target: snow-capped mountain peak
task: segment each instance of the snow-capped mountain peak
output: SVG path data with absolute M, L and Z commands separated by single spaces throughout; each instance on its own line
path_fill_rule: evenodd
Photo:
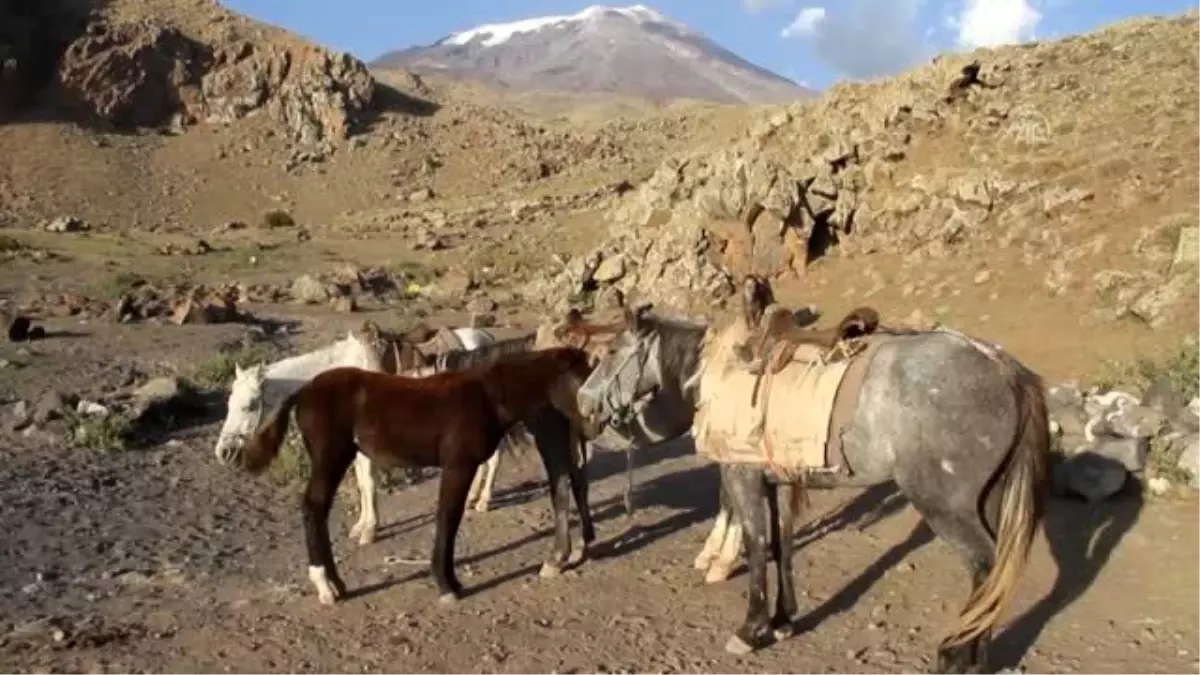
M 703 35 L 643 4 L 620 7 L 595 5 L 571 15 L 537 17 L 502 23 L 487 24 L 454 33 L 427 47 L 415 47 L 385 54 L 374 61 L 373 67 L 398 67 L 418 71 L 456 74 L 514 89 L 586 92 L 610 92 L 660 100 L 684 98 L 747 103 L 786 101 L 805 97 L 812 93 L 791 81 L 738 57 Z
M 624 7 L 615 7 L 600 5 L 590 6 L 573 15 L 539 17 L 504 23 L 486 24 L 467 30 L 453 33 L 438 43 L 440 45 L 465 45 L 479 38 L 483 38 L 479 45 L 490 47 L 502 44 L 518 34 L 536 32 L 542 29 L 567 24 L 578 24 L 601 19 L 619 17 L 631 20 L 640 24 L 658 24 L 670 27 L 678 31 L 687 31 L 687 27 L 668 20 L 664 15 L 651 8 L 641 4 Z

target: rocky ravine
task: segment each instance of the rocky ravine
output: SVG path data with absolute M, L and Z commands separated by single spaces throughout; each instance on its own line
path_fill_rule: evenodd
M 632 291 L 673 306 L 700 308 L 729 296 L 735 276 L 752 271 L 776 277 L 802 277 L 814 259 L 856 275 L 871 275 L 878 261 L 892 260 L 918 278 L 920 269 L 946 259 L 982 258 L 982 280 L 1007 266 L 1025 270 L 1027 291 L 1058 296 L 1070 291 L 1094 294 L 1094 313 L 1109 318 L 1129 317 L 1157 328 L 1179 320 L 1195 325 L 1197 186 L 1197 24 L 1194 16 L 1130 21 L 1083 37 L 945 57 L 903 76 L 875 84 L 839 84 L 815 102 L 766 109 L 739 142 L 726 149 L 674 155 L 631 197 L 610 212 L 612 239 L 597 250 L 574 260 L 566 271 L 530 283 L 527 293 L 559 309 L 593 292 Z

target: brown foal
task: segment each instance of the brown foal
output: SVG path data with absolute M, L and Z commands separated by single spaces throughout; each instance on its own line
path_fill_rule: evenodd
M 441 470 L 432 571 L 443 602 L 454 602 L 463 590 L 453 570 L 454 542 L 464 511 L 468 491 L 477 468 L 495 452 L 500 441 L 516 423 L 523 422 L 533 435 L 549 477 L 555 522 L 554 553 L 542 567 L 542 576 L 554 576 L 566 565 L 582 561 L 595 534 L 587 502 L 586 463 L 583 459 L 583 439 L 593 435 L 578 411 L 574 394 L 592 370 L 585 352 L 570 346 L 503 355 L 492 363 L 415 379 L 344 366 L 323 372 L 284 401 L 272 417 L 260 426 L 241 454 L 241 467 L 254 474 L 263 471 L 277 455 L 293 411 L 313 468 L 302 501 L 310 577 L 323 604 L 331 604 L 347 592 L 334 564 L 327 520 L 337 488 L 359 450 L 381 467 L 439 466 Z M 568 520 L 570 492 L 574 492 L 584 543 L 577 556 L 572 554 Z

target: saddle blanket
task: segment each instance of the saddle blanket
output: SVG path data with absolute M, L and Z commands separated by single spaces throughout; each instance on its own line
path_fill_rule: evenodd
M 744 323 L 739 320 L 717 336 L 705 356 L 693 432 L 698 452 L 715 462 L 763 464 L 782 479 L 794 480 L 803 472 L 835 468 L 841 461 L 840 430 L 849 420 L 856 404 L 868 355 L 827 362 L 823 350 L 814 346 L 800 345 L 793 359 L 778 373 L 765 373 L 760 377 L 750 372 L 732 350 L 749 335 Z M 846 375 L 852 368 L 855 375 L 847 380 Z

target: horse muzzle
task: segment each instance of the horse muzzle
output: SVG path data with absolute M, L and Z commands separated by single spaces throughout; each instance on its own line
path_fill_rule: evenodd
M 241 453 L 243 443 L 236 440 L 218 444 L 215 450 L 215 455 L 218 463 L 224 466 L 228 466 L 234 464 L 238 459 Z

